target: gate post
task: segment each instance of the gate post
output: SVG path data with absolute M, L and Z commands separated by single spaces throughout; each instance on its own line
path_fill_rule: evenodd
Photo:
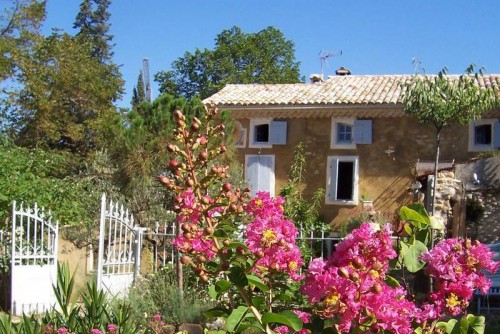
M 97 283 L 97 290 L 103 290 L 102 284 L 103 268 L 104 246 L 105 221 L 106 213 L 106 196 L 107 195 L 103 194 L 101 199 L 100 222 L 99 242 L 98 251 L 98 260 Z
M 148 229 L 137 226 L 135 226 L 133 230 L 135 235 L 134 246 L 134 281 L 136 280 L 140 273 L 141 261 L 142 243 L 143 237 L 143 233 Z

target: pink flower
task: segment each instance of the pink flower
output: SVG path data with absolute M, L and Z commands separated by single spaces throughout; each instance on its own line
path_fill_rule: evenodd
M 107 332 L 108 334 L 112 334 L 117 333 L 118 328 L 117 327 L 115 324 L 109 324 L 107 327 Z
M 247 225 L 244 233 L 245 239 L 245 243 L 248 247 L 259 259 L 255 266 L 256 272 L 263 273 L 270 270 L 275 271 L 279 271 L 287 273 L 292 279 L 297 280 L 301 279 L 301 275 L 298 274 L 303 262 L 298 246 L 296 244 L 296 239 L 298 232 L 295 226 L 291 221 L 284 219 L 283 214 L 282 205 L 285 201 L 281 198 L 271 198 L 267 192 L 259 192 L 255 198 L 250 201 L 246 208 L 248 215 L 255 219 Z
M 434 279 L 436 289 L 430 296 L 431 302 L 435 304 L 434 311 L 440 314 L 436 317 L 441 317 L 445 313 L 455 316 L 465 312 L 470 300 L 472 299 L 474 291 L 479 288 L 483 293 L 487 292 L 491 284 L 490 280 L 486 278 L 482 270 L 484 270 L 494 273 L 498 270 L 500 263 L 492 260 L 493 254 L 486 246 L 478 242 L 473 243 L 469 240 L 447 239 L 442 241 L 431 250 L 421 255 L 421 259 L 427 263 L 426 273 Z
M 89 334 L 102 334 L 101 330 L 95 328 L 91 330 Z
M 68 333 L 68 329 L 64 327 L 61 327 L 57 329 L 57 334 L 66 334 Z
M 338 318 L 337 330 L 341 333 L 349 333 L 352 328 L 366 327 L 370 332 L 379 332 L 384 331 L 393 333 L 408 334 L 413 333 L 412 322 L 419 320 L 419 311 L 415 304 L 407 299 L 405 290 L 401 288 L 394 288 L 386 284 L 384 280 L 389 265 L 388 260 L 397 256 L 392 248 L 391 233 L 389 228 L 374 232 L 368 224 L 364 224 L 339 244 L 333 256 L 326 262 L 320 259 L 312 260 L 306 274 L 305 283 L 300 290 L 308 297 L 309 302 L 316 308 L 315 312 L 324 319 Z

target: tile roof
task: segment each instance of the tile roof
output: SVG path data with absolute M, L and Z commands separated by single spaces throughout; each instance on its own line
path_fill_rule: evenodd
M 411 79 L 414 75 L 349 75 L 345 76 L 332 76 L 323 82 L 315 83 L 279 84 L 229 84 L 217 93 L 202 101 L 207 105 L 214 105 L 218 107 L 257 107 L 262 106 L 275 107 L 314 106 L 318 107 L 337 106 L 395 106 L 400 104 L 402 90 L 400 84 Z M 478 80 L 481 87 L 495 87 L 500 98 L 500 75 L 486 75 Z M 458 75 L 450 75 L 449 78 L 458 77 Z

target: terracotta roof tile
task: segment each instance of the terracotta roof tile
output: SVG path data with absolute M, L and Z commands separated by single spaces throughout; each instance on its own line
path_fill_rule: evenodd
M 301 106 L 306 105 L 310 106 L 327 105 L 337 106 L 362 105 L 395 105 L 400 102 L 401 92 L 400 83 L 411 79 L 413 75 L 350 75 L 346 76 L 330 76 L 326 81 L 318 83 L 278 84 L 231 84 L 226 86 L 222 90 L 203 101 L 205 104 L 228 107 L 233 106 Z M 481 87 L 494 87 L 500 99 L 500 75 L 486 75 L 478 80 Z

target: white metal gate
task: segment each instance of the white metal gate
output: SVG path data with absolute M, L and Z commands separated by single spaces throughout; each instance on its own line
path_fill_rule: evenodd
M 28 207 L 24 208 L 22 203 L 17 209 L 15 200 L 12 205 L 12 247 L 11 270 L 11 314 L 16 315 L 44 312 L 54 306 L 56 301 L 52 286 L 56 282 L 57 264 L 58 222 L 51 223 L 50 212 L 46 213 L 43 208 L 39 209 L 36 203 L 32 208 Z
M 134 225 L 134 220 L 132 215 L 123 206 L 111 201 L 107 202 L 105 194 L 103 194 L 101 202 L 100 229 L 98 255 L 97 287 L 115 296 L 123 296 L 128 290 L 139 273 L 140 265 L 140 251 L 142 248 L 142 233 L 144 229 Z

